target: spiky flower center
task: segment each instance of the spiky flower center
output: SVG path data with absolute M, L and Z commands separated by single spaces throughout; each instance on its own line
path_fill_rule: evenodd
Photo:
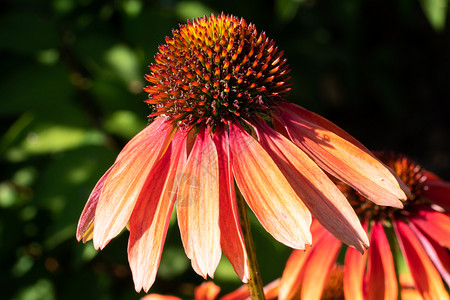
M 350 187 L 342 183 L 338 183 L 338 186 L 348 198 L 350 203 L 360 218 L 368 220 L 374 219 L 377 220 L 391 220 L 401 215 L 409 215 L 410 211 L 416 206 L 427 201 L 422 197 L 426 176 L 423 174 L 422 167 L 410 159 L 403 155 L 393 153 L 375 152 L 377 157 L 394 171 L 407 186 L 414 197 L 414 199 L 409 199 L 404 202 L 404 209 L 399 209 L 386 206 L 382 206 L 376 205 L 363 197 Z
M 288 66 L 283 56 L 283 51 L 279 51 L 274 42 L 266 37 L 265 32 L 257 33 L 254 25 L 236 17 L 222 14 L 217 16 L 204 17 L 180 26 L 180 30 L 173 30 L 173 38 L 166 37 L 166 44 L 159 46 L 158 52 L 155 56 L 155 63 L 149 66 L 151 73 L 145 77 L 152 85 L 143 89 L 150 94 L 146 102 L 154 107 L 154 111 L 150 116 L 164 115 L 183 127 L 203 123 L 212 124 L 218 121 L 227 121 L 235 117 L 248 118 L 257 113 L 268 114 L 273 106 L 283 100 L 282 95 L 290 89 L 286 85 Z

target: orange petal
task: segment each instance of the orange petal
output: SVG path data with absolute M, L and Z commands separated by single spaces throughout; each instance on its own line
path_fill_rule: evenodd
M 416 214 L 410 218 L 410 221 L 419 228 L 426 233 L 433 239 L 442 246 L 450 248 L 450 216 L 447 214 L 441 213 L 428 208 L 418 210 L 417 214 Z
M 203 282 L 200 286 L 196 287 L 195 292 L 195 300 L 215 300 L 220 291 L 220 287 L 215 284 L 211 281 L 206 281 L 208 282 Z
M 346 253 L 344 265 L 344 277 L 343 281 L 344 289 L 344 294 L 346 299 L 359 300 L 364 300 L 363 291 L 364 274 L 366 265 L 367 255 L 367 251 L 363 255 L 350 247 Z M 364 229 L 367 229 L 367 224 L 363 223 L 362 225 Z
M 285 137 L 272 129 L 264 122 L 259 122 L 256 128 L 262 146 L 272 158 L 297 194 L 303 202 L 322 225 L 335 236 L 343 242 L 355 248 L 362 253 L 368 246 L 369 242 L 365 232 L 361 226 L 359 220 L 350 204 L 336 186 L 322 170 L 302 151 Z
M 242 231 L 239 218 L 235 196 L 234 180 L 232 176 L 229 143 L 229 138 L 227 133 L 222 126 L 217 126 L 214 138 L 218 156 L 219 178 L 219 223 L 221 234 L 221 247 L 223 252 L 230 262 L 239 277 L 243 282 L 247 282 L 249 278 L 248 260 Z
M 165 154 L 151 171 L 134 208 L 133 212 L 130 218 L 129 226 L 130 234 L 128 248 L 128 256 L 136 291 L 139 292 L 142 288 L 147 292 L 154 282 L 159 264 L 167 231 L 169 224 L 175 198 L 177 184 L 182 169 L 186 159 L 185 138 L 184 133 L 178 132 L 175 136 L 171 144 Z
M 218 298 L 221 300 L 249 300 L 250 298 L 249 290 L 247 285 L 242 285 L 242 286 L 230 293 L 223 296 L 224 297 Z M 277 279 L 263 287 L 263 290 L 265 297 L 266 300 L 271 300 L 276 299 L 278 295 L 278 290 L 280 281 L 281 280 Z
M 318 300 L 320 299 L 324 289 L 331 270 L 336 261 L 340 249 L 343 244 L 339 241 L 327 231 L 324 230 L 323 237 L 313 245 L 312 252 L 309 257 L 304 268 L 303 280 L 301 290 L 301 299 Z
M 168 123 L 162 123 L 159 127 L 150 132 L 148 128 L 143 129 L 146 131 L 145 136 L 133 141 L 133 145 L 129 145 L 125 147 L 124 155 L 119 155 L 120 159 L 115 162 L 109 174 L 103 187 L 96 211 L 95 216 L 93 239 L 95 249 L 102 248 L 125 227 L 128 221 L 138 197 L 149 173 L 155 164 L 160 158 L 169 145 L 174 132 L 173 127 Z
M 299 294 L 303 278 L 304 267 L 313 250 L 311 248 L 307 250 L 294 250 L 290 256 L 287 262 L 281 278 L 279 289 L 279 299 L 282 300 L 294 299 Z M 312 235 L 314 244 L 313 249 L 319 243 L 327 231 L 315 220 L 312 221 L 311 231 Z
M 96 208 L 103 188 L 107 178 L 112 168 L 112 166 L 100 179 L 97 183 L 90 195 L 86 204 L 83 210 L 78 223 L 76 236 L 78 241 L 83 240 L 84 243 L 92 238 L 94 224 L 94 220 Z
M 399 243 L 408 265 L 418 291 L 421 293 L 425 300 L 440 299 L 449 299 L 449 296 L 444 286 L 440 276 L 421 244 L 408 225 L 401 221 L 394 221 L 394 227 Z
M 395 300 L 398 296 L 397 281 L 392 253 L 381 223 L 376 221 L 371 228 L 371 247 L 369 250 L 369 257 L 367 271 L 367 277 L 366 292 L 369 300 L 380 300 L 384 299 L 387 300 L 391 299 Z
M 233 173 L 237 184 L 245 199 L 252 210 L 265 229 L 276 239 L 282 243 L 290 247 L 300 249 L 304 249 L 306 244 L 311 244 L 311 236 L 309 229 L 311 222 L 311 216 L 308 210 L 301 201 L 274 162 L 261 146 L 258 141 L 253 138 L 238 125 L 230 123 L 230 148 L 232 151 L 232 163 Z
M 377 204 L 382 205 L 387 205 L 399 208 L 404 207 L 399 199 L 406 200 L 406 196 L 403 190 L 407 191 L 406 187 L 396 175 L 386 166 L 373 156 L 367 149 L 359 147 L 360 144 L 354 144 L 330 130 L 321 126 L 322 123 L 314 123 L 311 118 L 305 118 L 305 114 L 300 114 L 299 110 L 304 113 L 306 111 L 291 103 L 285 111 L 280 114 L 280 118 L 284 125 L 292 141 L 314 160 L 320 167 L 333 176 L 340 179 L 360 192 L 363 196 Z
M 180 180 L 177 199 L 177 212 L 182 241 L 187 255 L 191 260 L 192 266 L 196 272 L 205 278 L 208 275 L 212 277 L 221 257 L 219 218 L 219 177 L 217 151 L 209 133 L 204 127 L 201 128 L 187 162 Z

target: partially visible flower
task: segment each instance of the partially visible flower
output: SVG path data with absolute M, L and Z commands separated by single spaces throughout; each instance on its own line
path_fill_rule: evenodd
M 312 212 L 325 228 L 341 240 L 362 252 L 368 245 L 368 239 L 349 203 L 324 171 L 346 182 L 376 204 L 402 207 L 406 189 L 398 178 L 357 141 L 332 123 L 296 105 L 286 102 L 284 97 L 289 88 L 287 84 L 289 69 L 283 54 L 264 32 L 258 34 L 254 25 L 236 17 L 222 14 L 204 17 L 180 26 L 159 50 L 146 78 L 152 84 L 144 89 L 150 94 L 147 102 L 154 110 L 151 124 L 132 139 L 120 153 L 116 161 L 99 181 L 90 196 L 78 224 L 77 239 L 86 241 L 92 238 L 96 249 L 103 249 L 127 224 L 130 231 L 128 255 L 136 290 L 148 291 L 155 279 L 171 214 L 175 203 L 183 245 L 195 271 L 204 277 L 213 276 L 223 250 L 241 280 L 245 282 L 249 279 L 248 262 L 235 197 L 235 184 L 262 225 L 277 240 L 293 248 L 302 249 L 311 242 L 310 225 Z
M 195 288 L 194 300 L 241 300 L 250 299 L 249 296 L 248 286 L 244 285 L 234 291 L 219 298 L 218 297 L 220 291 L 220 287 L 215 284 L 211 281 L 208 281 L 203 283 L 199 286 Z M 266 300 L 275 299 L 278 293 L 279 279 L 270 283 L 264 287 L 264 295 Z M 150 294 L 145 296 L 140 300 L 178 300 L 182 298 L 180 298 L 173 296 L 168 296 L 157 294 Z
M 363 226 L 369 233 L 371 248 L 363 255 L 350 248 L 347 248 L 320 225 L 317 221 L 313 221 L 312 230 L 314 245 L 307 251 L 294 251 L 288 261 L 280 283 L 279 299 L 292 299 L 299 295 L 304 299 L 322 299 L 324 290 L 329 290 L 326 285 L 336 268 L 343 270 L 342 288 L 346 299 L 356 300 L 369 299 L 399 299 L 416 299 L 418 294 L 422 299 L 450 299 L 447 289 L 450 284 L 450 255 L 448 251 L 450 247 L 450 183 L 444 181 L 430 172 L 425 170 L 405 156 L 388 153 L 378 153 L 380 159 L 393 169 L 409 187 L 414 198 L 406 201 L 402 210 L 390 207 L 379 207 L 372 204 L 343 183 L 337 183 L 347 197 L 360 218 Z M 406 263 L 409 272 L 400 271 L 397 259 L 402 257 Z M 345 255 L 345 259 L 339 259 L 339 253 Z M 413 279 L 408 281 L 408 273 Z

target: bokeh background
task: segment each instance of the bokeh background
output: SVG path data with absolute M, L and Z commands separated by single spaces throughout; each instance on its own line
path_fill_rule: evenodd
M 78 218 L 92 188 L 126 142 L 146 125 L 150 109 L 144 104 L 143 77 L 164 37 L 188 19 L 222 11 L 242 17 L 264 31 L 284 50 L 290 64 L 293 86 L 288 99 L 330 119 L 374 150 L 393 150 L 405 153 L 445 179 L 450 181 L 450 33 L 446 19 L 448 2 L 444 0 L 346 0 L 336 1 L 314 0 L 205 0 L 199 1 L 155 0 L 151 1 L 135 0 L 96 1 L 92 0 L 3 0 L 0 5 L 0 277 L 0 298 L 21 300 L 54 299 L 138 299 L 144 295 L 134 291 L 126 253 L 128 233 L 124 232 L 100 252 L 94 250 L 91 242 L 84 244 L 76 242 L 75 231 Z M 170 228 L 157 280 L 150 292 L 171 293 L 190 299 L 194 286 L 203 280 L 193 272 L 182 248 L 175 220 Z M 278 243 L 254 222 L 253 232 L 264 284 L 280 276 L 290 250 Z M 225 293 L 241 285 L 224 257 L 214 277 Z

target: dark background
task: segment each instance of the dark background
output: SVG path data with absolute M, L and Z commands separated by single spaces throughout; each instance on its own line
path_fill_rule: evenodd
M 146 125 L 150 109 L 144 104 L 143 77 L 164 37 L 186 19 L 223 11 L 242 17 L 255 24 L 259 32 L 263 30 L 284 50 L 290 64 L 293 86 L 288 99 L 326 117 L 375 150 L 393 150 L 405 153 L 446 180 L 450 180 L 450 73 L 450 44 L 449 27 L 445 22 L 447 1 L 438 0 L 343 0 L 339 1 L 281 0 L 180 1 L 170 0 L 147 1 L 39 0 L 8 0 L 0 3 L 0 133 L 0 294 L 2 299 L 140 299 L 134 290 L 126 255 L 128 232 L 115 239 L 102 252 L 95 252 L 90 241 L 85 245 L 75 241 L 76 223 L 91 190 L 125 143 Z M 170 293 L 188 297 L 202 278 L 193 272 L 182 248 L 175 220 L 170 228 L 157 280 L 150 292 Z M 290 250 L 275 241 L 254 221 L 255 242 L 264 284 L 280 276 Z M 214 278 L 225 293 L 241 285 L 224 257 Z

